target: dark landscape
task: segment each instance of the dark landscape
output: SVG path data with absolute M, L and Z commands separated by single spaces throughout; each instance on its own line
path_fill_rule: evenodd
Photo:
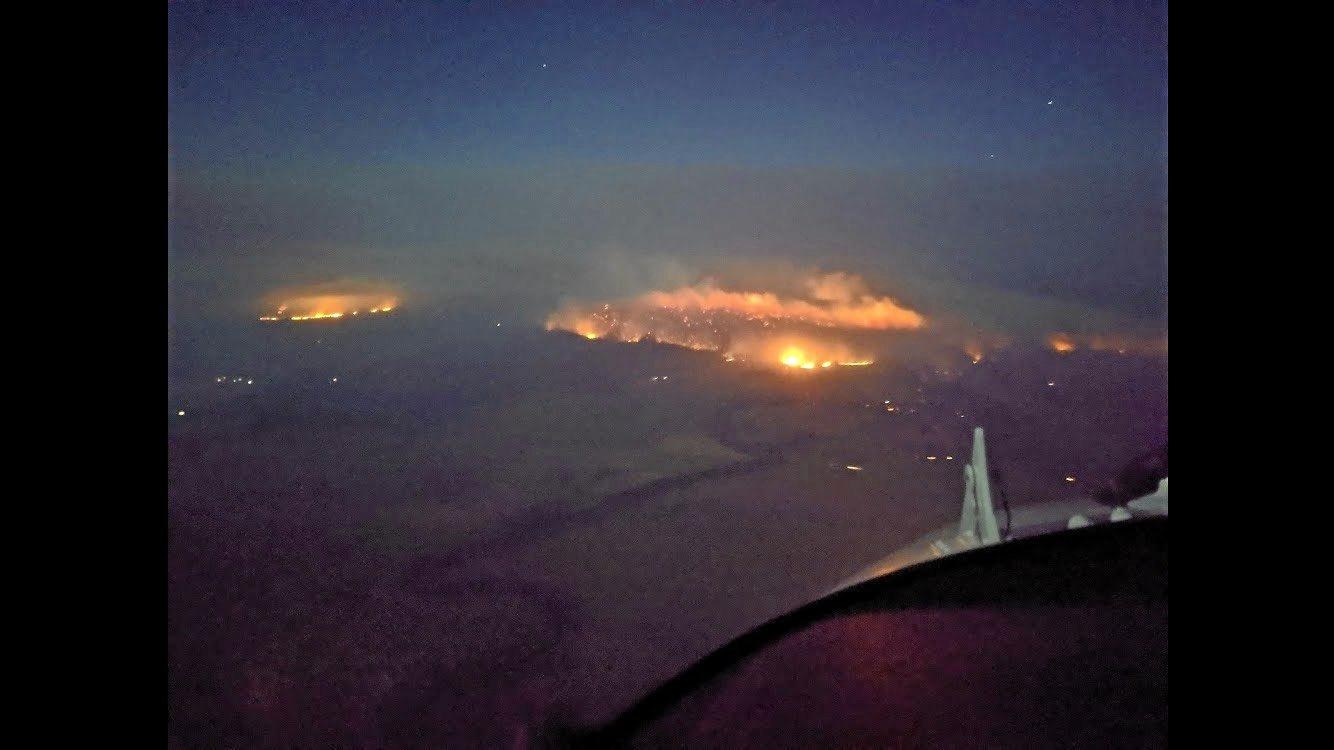
M 603 720 L 646 690 L 743 631 L 817 596 L 920 534 L 957 518 L 972 426 L 985 427 L 996 482 L 1010 505 L 1094 496 L 1133 458 L 1166 443 L 1166 361 L 1160 357 L 1015 346 L 974 363 L 962 353 L 950 370 L 883 365 L 829 372 L 783 371 L 728 363 L 716 354 L 657 344 L 590 341 L 565 333 L 450 319 L 436 324 L 455 333 L 435 339 L 420 332 L 433 321 L 405 316 L 362 326 L 256 328 L 243 372 L 175 372 L 169 427 L 169 670 L 173 742 L 182 745 L 505 745 L 549 721 Z M 399 355 L 368 356 L 367 349 L 399 350 Z

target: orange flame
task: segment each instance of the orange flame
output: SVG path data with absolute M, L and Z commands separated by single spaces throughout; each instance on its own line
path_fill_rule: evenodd
M 806 280 L 810 298 L 786 298 L 772 292 L 726 290 L 709 281 L 668 291 L 653 291 L 627 300 L 592 305 L 570 304 L 549 315 L 546 325 L 548 330 L 567 330 L 589 339 L 607 339 L 630 342 L 650 339 L 695 349 L 723 352 L 727 361 L 743 360 L 808 370 L 872 364 L 873 359 L 840 340 L 836 331 L 916 329 L 926 325 L 924 317 L 887 297 L 869 294 L 860 279 L 843 274 L 830 274 Z
M 1124 334 L 1096 334 L 1079 337 L 1065 333 L 1054 333 L 1047 338 L 1047 344 L 1054 351 L 1064 354 L 1079 348 L 1103 352 L 1114 352 L 1118 354 L 1165 355 L 1167 350 L 1167 342 L 1165 337 Z
M 1074 351 L 1076 347 L 1072 337 L 1069 334 L 1057 333 L 1048 337 L 1048 344 L 1052 350 L 1062 354 Z
M 363 313 L 375 315 L 387 313 L 395 309 L 399 304 L 398 296 L 392 291 L 360 289 L 348 290 L 345 285 L 323 285 L 318 287 L 285 291 L 270 295 L 268 305 L 274 312 L 260 316 L 259 320 L 268 322 L 287 321 L 337 320 L 349 316 L 356 316 Z

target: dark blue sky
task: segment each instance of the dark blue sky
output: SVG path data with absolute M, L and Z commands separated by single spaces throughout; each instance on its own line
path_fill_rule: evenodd
M 890 280 L 918 278 L 920 288 L 972 285 L 1161 319 L 1166 306 L 1166 9 L 1163 3 L 913 3 L 880 3 L 262 3 L 174 2 L 168 5 L 169 221 L 170 294 L 179 309 L 242 305 L 274 285 L 354 274 L 419 285 L 422 297 L 449 299 L 466 292 L 538 313 L 565 295 L 624 292 L 708 272 L 716 259 L 790 263 Z M 627 270 L 602 280 L 609 256 Z M 959 287 L 941 299 L 981 299 Z M 1016 316 L 1030 303 L 1009 303 Z
M 965 165 L 1015 169 L 1091 164 L 1153 164 L 1165 149 L 1166 19 L 1162 3 L 899 3 L 581 3 L 511 4 L 399 2 L 229 4 L 180 2 L 169 5 L 170 153 L 183 164 L 218 164 L 250 161 L 462 164 L 479 165 L 564 161 L 851 166 L 855 167 Z

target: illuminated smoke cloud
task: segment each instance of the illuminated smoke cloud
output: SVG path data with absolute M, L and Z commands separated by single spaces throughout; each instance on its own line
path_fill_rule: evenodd
M 700 350 L 718 351 L 728 358 L 808 370 L 870 364 L 874 359 L 845 334 L 868 331 L 917 330 L 926 325 L 925 317 L 888 297 L 872 295 L 860 278 L 837 272 L 806 279 L 807 297 L 785 297 L 773 292 L 724 289 L 711 281 L 667 291 L 652 291 L 630 299 L 599 303 L 567 305 L 547 317 L 547 330 L 566 330 L 591 339 L 607 339 L 630 342 L 650 339 Z
M 291 287 L 276 291 L 266 296 L 262 304 L 265 311 L 259 320 L 268 322 L 324 320 L 379 315 L 391 312 L 400 305 L 400 293 L 382 284 L 346 280 L 328 283 Z

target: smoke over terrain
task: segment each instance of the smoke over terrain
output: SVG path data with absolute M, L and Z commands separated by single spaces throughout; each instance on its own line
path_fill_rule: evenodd
M 518 312 L 539 323 L 565 299 L 604 300 L 693 285 L 712 275 L 728 289 L 775 289 L 787 277 L 814 267 L 860 275 L 895 299 L 927 314 L 985 294 L 1031 298 L 1052 312 L 1051 331 L 1078 325 L 1090 311 L 1144 321 L 1162 319 L 1166 287 L 1160 178 L 1131 171 L 1072 174 L 1049 171 L 1015 177 L 978 172 L 829 170 L 722 167 L 566 167 L 472 170 L 399 167 L 272 169 L 245 176 L 183 166 L 173 174 L 170 193 L 169 250 L 173 309 L 231 316 L 275 287 L 340 278 L 385 278 L 410 288 L 413 300 L 446 308 L 483 307 Z M 977 306 L 1003 326 L 1031 314 L 1026 304 L 995 305 Z
M 871 364 L 871 355 L 855 353 L 855 345 L 847 339 L 846 332 L 922 328 L 926 319 L 889 298 L 869 295 L 862 280 L 840 272 L 806 278 L 807 297 L 782 297 L 773 292 L 726 290 L 711 281 L 667 291 L 652 291 L 635 298 L 600 304 L 568 305 L 549 316 L 545 327 L 573 332 L 585 338 L 637 342 L 647 338 L 684 347 L 722 353 L 728 361 L 743 360 L 808 369 Z
M 894 3 L 228 3 L 168 2 L 167 391 L 168 747 L 528 747 L 552 722 L 603 722 L 699 658 L 947 523 L 957 529 L 973 428 L 984 427 L 996 500 L 1015 514 L 1052 501 L 1086 512 L 1144 485 L 1124 467 L 1167 443 L 1166 5 L 1160 2 Z

